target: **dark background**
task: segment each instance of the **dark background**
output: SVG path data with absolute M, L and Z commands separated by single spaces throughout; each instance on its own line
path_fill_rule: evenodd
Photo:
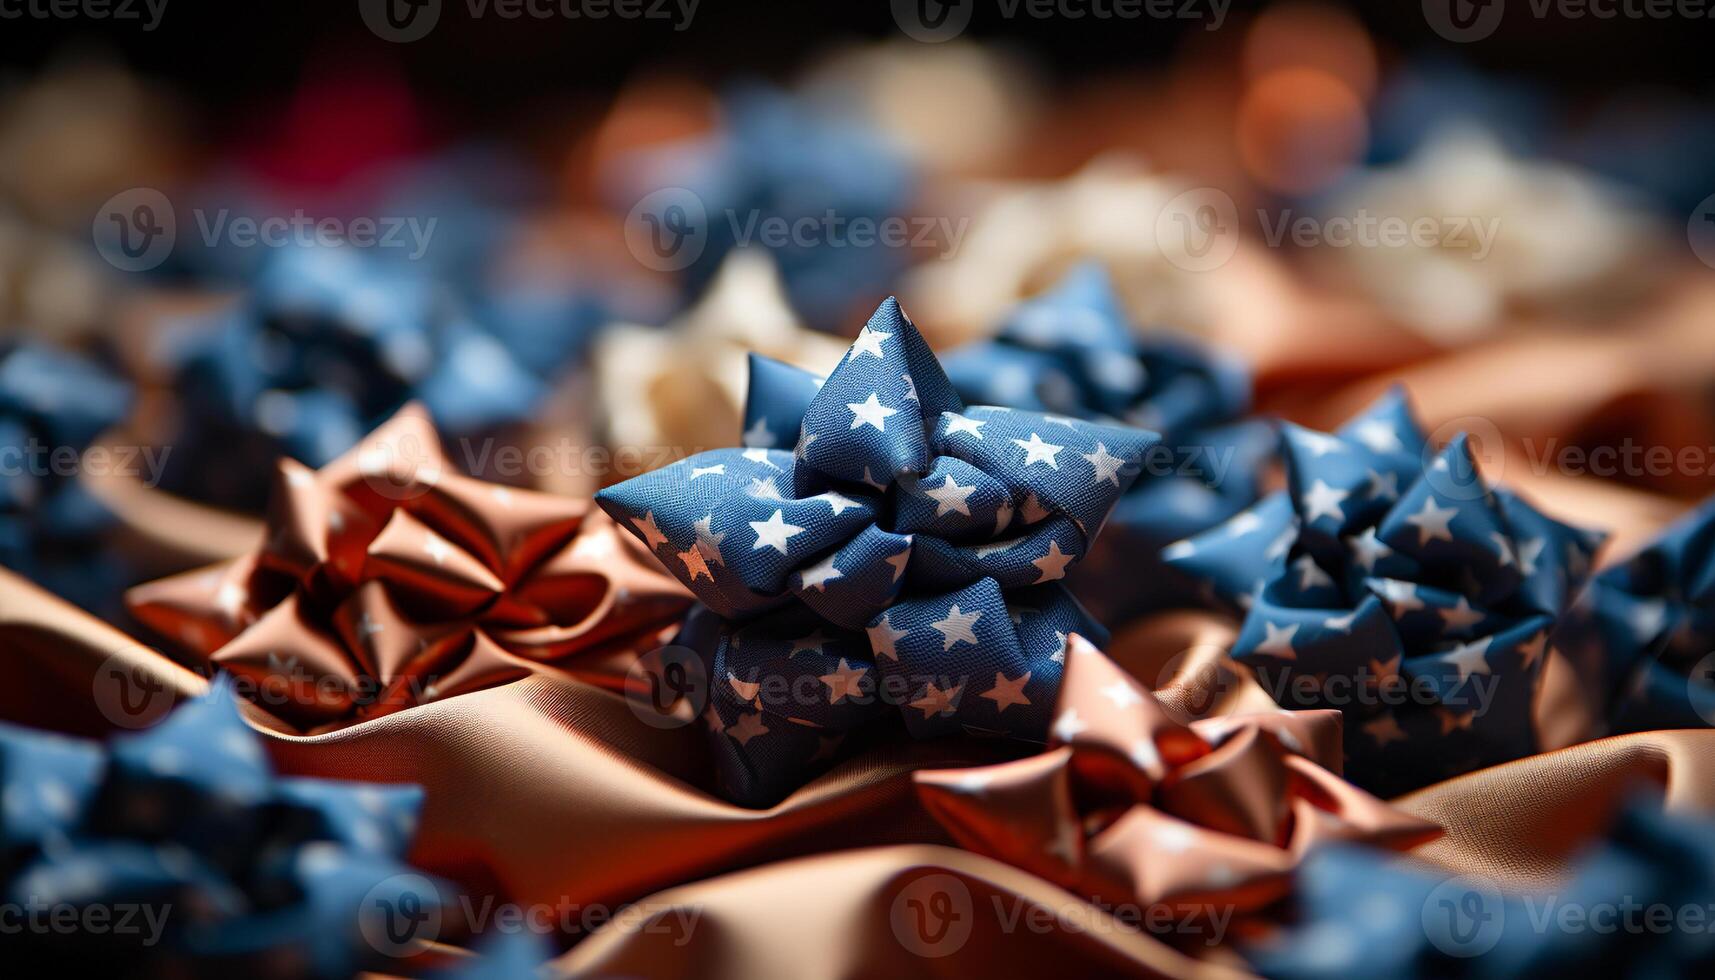
M 9 75 L 29 74 L 43 63 L 79 45 L 111 53 L 139 72 L 169 82 L 201 110 L 206 125 L 244 128 L 251 113 L 284 99 L 308 74 L 367 65 L 402 72 L 444 125 L 468 131 L 504 126 L 558 104 L 576 109 L 616 89 L 639 71 L 670 67 L 715 81 L 735 75 L 785 76 L 823 49 L 844 40 L 899 37 L 886 0 L 702 0 L 688 31 L 676 33 L 666 21 L 470 18 L 465 0 L 444 0 L 440 23 L 426 39 L 406 45 L 386 43 L 366 31 L 354 0 L 168 0 L 162 23 L 146 34 L 136 22 L 0 20 L 0 53 Z M 1348 6 L 1376 38 L 1384 59 L 1443 54 L 1489 72 L 1537 80 L 1574 99 L 1603 95 L 1619 86 L 1660 85 L 1690 95 L 1710 95 L 1715 21 L 1539 18 L 1522 14 L 1531 0 L 1509 0 L 1509 14 L 1494 35 L 1477 44 L 1451 45 L 1428 29 L 1418 0 L 1377 0 Z M 967 36 L 979 40 L 1013 40 L 1030 49 L 1053 79 L 1065 81 L 1110 71 L 1144 69 L 1163 63 L 1185 42 L 1205 33 L 1202 22 L 1177 20 L 1083 21 L 1002 18 L 993 0 L 980 0 Z M 1232 21 L 1265 4 L 1234 0 L 1221 36 L 1238 36 Z

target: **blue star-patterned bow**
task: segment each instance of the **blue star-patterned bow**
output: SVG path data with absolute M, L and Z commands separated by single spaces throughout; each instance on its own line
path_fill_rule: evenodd
M 0 724 L 0 889 L 11 909 L 38 909 L 85 924 L 97 921 L 87 910 L 106 910 L 102 926 L 70 931 L 31 927 L 9 937 L 8 970 L 28 963 L 78 966 L 82 975 L 125 973 L 201 976 L 251 963 L 289 976 L 343 977 L 381 958 L 363 930 L 362 903 L 410 869 L 401 861 L 414 832 L 423 793 L 416 787 L 277 777 L 226 683 L 218 681 L 208 695 L 185 704 L 150 730 L 115 737 L 105 746 Z M 116 928 L 119 915 L 128 915 L 136 930 Z M 437 891 L 416 900 L 437 901 Z
M 1504 894 L 1485 880 L 1439 875 L 1391 861 L 1381 852 L 1344 845 L 1329 846 L 1309 856 L 1296 881 L 1299 922 L 1284 934 L 1250 947 L 1245 955 L 1262 975 L 1281 980 L 1304 980 L 1356 976 L 1387 980 L 1439 977 L 1541 978 L 1621 976 L 1674 977 L 1707 976 L 1715 966 L 1715 935 L 1707 925 L 1715 897 L 1715 827 L 1708 820 L 1665 814 L 1654 804 L 1634 803 L 1623 812 L 1609 836 L 1578 860 L 1568 886 L 1550 894 Z
M 685 295 L 700 296 L 732 249 L 748 245 L 769 248 L 793 307 L 813 326 L 826 328 L 851 313 L 853 304 L 876 294 L 905 264 L 904 249 L 850 230 L 900 215 L 916 192 L 917 178 L 901 152 L 870 126 L 762 85 L 739 88 L 723 100 L 722 130 L 708 137 L 636 154 L 625 159 L 612 179 L 626 209 L 655 191 L 678 187 L 694 193 L 705 209 L 708 225 L 700 253 L 684 271 Z M 766 230 L 772 222 L 789 232 L 783 237 Z
M 1346 713 L 1347 778 L 1385 797 L 1536 750 L 1532 710 L 1550 631 L 1583 582 L 1602 535 L 1555 522 L 1509 491 L 1485 487 L 1463 434 L 1432 454 L 1401 392 L 1396 389 L 1332 436 L 1287 424 L 1282 434 L 1289 487 L 1211 531 L 1171 546 L 1164 554 L 1176 566 L 1207 581 L 1218 598 L 1248 609 L 1232 655 L 1251 665 L 1275 699 L 1290 708 L 1333 707 Z
M 266 499 L 269 473 L 280 454 L 315 467 L 332 460 L 409 400 L 423 400 L 446 431 L 467 434 L 526 419 L 547 391 L 545 385 L 510 355 L 505 346 L 457 310 L 450 298 L 426 280 L 385 265 L 351 247 L 319 246 L 285 249 L 262 270 L 249 297 L 177 352 L 184 432 L 168 468 L 166 488 L 209 501 L 254 510 Z
M 1163 441 L 1149 452 L 1141 477 L 1115 508 L 1108 530 L 1068 583 L 1099 620 L 1112 626 L 1154 609 L 1192 604 L 1195 583 L 1157 557 L 1163 547 L 1228 519 L 1258 500 L 1261 466 L 1273 456 L 1277 442 L 1273 427 L 1261 420 L 1236 421 L 1250 406 L 1250 380 L 1244 367 L 1187 339 L 1160 332 L 1142 338 L 1134 334 L 1105 269 L 1097 263 L 1076 266 L 1054 288 L 1014 308 L 993 338 L 956 350 L 944 359 L 947 374 L 962 397 L 987 403 L 1103 421 L 1117 420 L 1161 432 Z
M 798 784 L 804 769 L 839 737 L 897 705 L 911 733 L 923 737 L 968 730 L 1041 738 L 1050 718 L 1068 634 L 1106 635 L 1057 582 L 1082 557 L 1157 437 L 1152 432 L 1030 412 L 964 405 L 914 326 L 891 298 L 882 304 L 826 382 L 796 369 L 754 357 L 747 438 L 752 448 L 709 451 L 598 493 L 599 505 L 641 538 L 722 622 L 693 623 L 685 641 L 712 652 L 713 708 L 724 786 L 740 801 L 766 803 Z M 766 448 L 783 436 L 788 448 Z
M 113 523 L 112 515 L 84 488 L 75 462 L 98 435 L 125 420 L 132 402 L 132 388 L 89 360 L 44 346 L 27 343 L 0 347 L 0 544 L 0 563 L 90 610 L 108 616 L 121 611 L 117 601 L 129 575 L 121 559 L 101 543 L 102 533 Z
M 1663 532 L 1658 538 L 1628 560 L 1604 570 L 1594 577 L 1556 636 L 1556 643 L 1577 661 L 1589 664 L 1606 700 L 1606 719 L 1613 733 L 1679 728 L 1700 728 L 1715 725 L 1715 502 L 1713 498 Z

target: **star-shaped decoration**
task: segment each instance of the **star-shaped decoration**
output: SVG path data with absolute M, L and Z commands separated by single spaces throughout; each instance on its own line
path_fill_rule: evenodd
M 1345 516 L 1341 505 L 1348 495 L 1346 491 L 1335 489 L 1322 480 L 1317 479 L 1303 497 L 1305 511 L 1304 520 L 1312 523 L 1324 517 L 1330 518 L 1337 522 L 1343 521 Z
M 818 678 L 829 688 L 829 705 L 836 704 L 847 697 L 863 695 L 862 682 L 869 668 L 852 668 L 846 659 L 840 658 L 836 671 Z
M 884 657 L 897 662 L 899 658 L 896 647 L 897 641 L 909 635 L 909 630 L 896 629 L 892 626 L 887 615 L 883 615 L 877 622 L 867 628 L 872 650 L 877 657 Z
M 1266 621 L 1262 622 L 1265 632 L 1265 639 L 1255 647 L 1256 652 L 1273 656 L 1280 659 L 1292 661 L 1298 659 L 1292 643 L 1299 629 L 1299 624 L 1280 626 Z
M 866 325 L 860 332 L 850 348 L 850 358 L 855 361 L 859 356 L 867 354 L 883 360 L 886 356 L 883 347 L 883 342 L 892 338 L 893 334 L 876 330 Z
M 966 416 L 955 412 L 948 412 L 943 414 L 947 421 L 945 437 L 949 438 L 960 433 L 968 434 L 979 440 L 983 438 L 981 431 L 984 421 Z
M 1064 578 L 1067 566 L 1075 560 L 1075 556 L 1062 553 L 1056 540 L 1051 539 L 1046 552 L 1040 558 L 1034 559 L 1031 563 L 1040 571 L 1035 583 L 1039 584 Z
M 741 714 L 733 724 L 725 729 L 726 733 L 741 745 L 748 746 L 752 739 L 767 734 L 770 730 L 765 726 L 761 714 L 748 712 Z
M 1017 678 L 1008 679 L 1002 671 L 995 674 L 994 687 L 980 695 L 994 702 L 997 712 L 1002 712 L 1014 705 L 1027 706 L 1031 703 L 1025 695 L 1024 690 L 1031 678 L 1031 672 L 1027 671 Z
M 788 554 L 788 543 L 791 538 L 804 532 L 805 528 L 787 523 L 783 519 L 783 511 L 777 508 L 767 521 L 753 521 L 749 523 L 756 536 L 752 551 L 770 547 L 783 556 Z
M 830 554 L 822 561 L 805 569 L 801 574 L 801 588 L 826 592 L 828 582 L 842 578 L 843 574 L 835 565 L 836 554 Z
M 1493 637 L 1484 637 L 1472 642 L 1457 644 L 1454 648 L 1442 656 L 1442 661 L 1458 670 L 1459 681 L 1465 681 L 1473 674 L 1488 674 L 1492 672 L 1487 657 L 1487 652 Z
M 1082 458 L 1090 463 L 1093 469 L 1092 482 L 1097 483 L 1107 482 L 1117 487 L 1121 485 L 1118 474 L 1124 464 L 1124 460 L 1109 453 L 1104 443 L 1098 441 L 1095 452 L 1087 454 L 1080 454 Z
M 1038 433 L 1032 432 L 1029 440 L 1013 439 L 1014 443 L 1025 451 L 1025 457 L 1023 465 L 1027 467 L 1036 463 L 1043 463 L 1054 469 L 1058 469 L 1057 454 L 1065 447 L 1043 441 Z
M 1426 546 L 1430 541 L 1443 540 L 1451 542 L 1453 538 L 1450 523 L 1457 516 L 1458 510 L 1452 507 L 1442 508 L 1437 506 L 1434 497 L 1426 497 L 1420 511 L 1405 518 L 1405 522 L 1418 529 L 1419 535 L 1419 546 Z
M 879 432 L 885 432 L 886 419 L 898 413 L 898 409 L 882 405 L 876 393 L 872 392 L 864 402 L 847 404 L 853 415 L 850 428 L 854 430 L 865 425 L 869 425 Z
M 926 682 L 924 691 L 918 698 L 910 702 L 910 707 L 921 710 L 925 719 L 941 714 L 949 714 L 957 710 L 957 700 L 963 688 L 962 684 L 949 687 L 945 689 L 938 688 L 934 682 Z
M 945 618 L 929 624 L 943 635 L 943 651 L 951 650 L 958 643 L 966 643 L 974 645 L 979 642 L 973 630 L 974 625 L 982 615 L 981 611 L 963 612 L 955 602 L 950 608 Z
M 968 486 L 960 486 L 949 473 L 944 476 L 944 483 L 939 487 L 922 487 L 922 493 L 936 503 L 936 517 L 942 517 L 955 512 L 965 516 L 971 516 L 968 499 L 976 489 L 975 484 Z

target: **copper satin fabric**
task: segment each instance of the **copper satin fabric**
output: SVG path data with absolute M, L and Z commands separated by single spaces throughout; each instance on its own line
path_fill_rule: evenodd
M 1243 969 L 1225 950 L 1178 949 L 1135 931 L 1058 928 L 1043 934 L 977 932 L 955 954 L 926 960 L 902 948 L 887 924 L 893 902 L 918 876 L 947 872 L 966 882 L 973 894 L 1092 914 L 1073 894 L 1012 866 L 960 849 L 922 808 L 911 787 L 912 771 L 999 763 L 1019 753 L 998 743 L 957 740 L 879 747 L 816 780 L 770 811 L 749 811 L 724 803 L 710 791 L 705 743 L 698 728 L 658 731 L 639 722 L 619 695 L 565 676 L 548 674 L 305 737 L 255 708 L 250 713 L 280 768 L 293 774 L 421 782 L 429 799 L 412 861 L 459 883 L 472 896 L 496 895 L 516 902 L 644 902 L 657 908 L 695 907 L 701 916 L 689 943 L 672 934 L 606 926 L 555 960 L 560 972 L 675 976 L 948 976 L 970 972 L 1158 976 L 1231 976 Z M 1464 776 L 1394 801 L 1396 809 L 1443 825 L 1446 836 L 1415 848 L 1407 858 L 1521 888 L 1555 880 L 1567 856 L 1595 834 L 1621 799 L 1640 787 L 1658 787 L 1670 808 L 1715 811 L 1715 732 L 1657 732 L 1583 744 Z M 113 729 L 96 705 L 114 697 L 115 665 L 158 681 L 170 695 L 200 692 L 204 680 L 160 653 L 0 571 L 0 719 L 84 735 Z M 1273 702 L 1221 653 L 1234 633 L 1231 621 L 1197 612 L 1159 616 L 1117 634 L 1108 652 L 1171 710 L 1188 719 L 1269 710 Z M 1593 480 L 1534 474 L 1510 465 L 1504 479 L 1549 512 L 1615 530 L 1607 561 L 1640 543 L 1682 509 L 1679 502 Z M 1583 738 L 1585 698 L 1563 661 L 1554 658 L 1537 713 L 1546 742 L 1557 746 Z M 255 547 L 250 535 L 227 554 Z M 1462 410 L 1451 401 L 1435 417 Z

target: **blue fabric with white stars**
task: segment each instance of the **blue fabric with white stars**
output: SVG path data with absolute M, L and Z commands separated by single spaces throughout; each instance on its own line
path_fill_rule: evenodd
M 248 510 L 258 510 L 266 498 L 275 459 L 283 454 L 315 468 L 337 457 L 410 400 L 421 400 L 449 436 L 481 433 L 528 419 L 549 389 L 491 333 L 478 325 L 451 294 L 420 275 L 344 246 L 297 246 L 270 257 L 242 302 L 203 323 L 191 324 L 166 352 L 182 399 L 181 432 L 167 466 L 165 487 L 198 499 Z
M 1244 365 L 1188 338 L 1161 331 L 1135 332 L 1105 269 L 1095 262 L 1075 266 L 1052 288 L 1012 309 L 993 337 L 951 352 L 942 361 L 956 390 L 967 400 L 1107 422 L 1122 422 L 1161 432 L 1162 442 L 1151 450 L 1142 475 L 1116 506 L 1105 533 L 1067 584 L 1099 619 L 1112 627 L 1150 611 L 1195 604 L 1196 583 L 1158 558 L 1162 547 L 1225 521 L 1259 499 L 1265 465 L 1274 457 L 1278 440 L 1273 426 L 1261 419 L 1241 420 L 1250 407 L 1250 377 Z
M 1232 655 L 1252 666 L 1275 699 L 1289 708 L 1333 707 L 1346 713 L 1347 778 L 1382 796 L 1396 795 L 1451 776 L 1533 753 L 1538 745 L 1531 712 L 1551 631 L 1584 582 L 1603 535 L 1552 521 L 1513 493 L 1484 485 L 1463 433 L 1437 453 L 1426 442 L 1401 391 L 1392 391 L 1334 435 L 1285 424 L 1283 438 L 1288 487 L 1216 528 L 1167 548 L 1167 561 L 1205 581 L 1217 599 L 1247 611 Z
M 1261 975 L 1280 980 L 1323 980 L 1355 976 L 1384 980 L 1459 976 L 1471 978 L 1660 977 L 1708 976 L 1715 967 L 1715 936 L 1707 921 L 1715 902 L 1715 824 L 1703 817 L 1663 813 L 1657 803 L 1637 801 L 1623 809 L 1610 833 L 1575 860 L 1568 885 L 1551 893 L 1504 893 L 1488 880 L 1433 873 L 1368 848 L 1331 844 L 1312 853 L 1299 871 L 1292 903 L 1297 919 L 1285 932 L 1249 945 L 1243 953 Z
M 67 934 L 27 929 L 10 938 L 9 966 L 36 963 L 91 971 L 211 976 L 250 964 L 280 976 L 341 977 L 386 963 L 361 933 L 361 904 L 376 886 L 411 870 L 402 860 L 415 831 L 423 794 L 418 787 L 281 777 L 274 774 L 258 735 L 245 724 L 229 682 L 221 680 L 202 698 L 186 702 L 151 729 L 114 736 L 107 745 L 0 724 L 0 900 L 23 907 L 116 908 L 122 905 L 146 906 L 165 918 L 157 942 L 143 933 Z
M 760 358 L 754 359 L 750 440 L 769 444 L 704 453 L 599 492 L 597 503 L 634 534 L 725 624 L 686 631 L 711 659 L 712 708 L 723 786 L 734 799 L 761 806 L 789 792 L 838 737 L 893 709 L 919 737 L 963 730 L 1041 739 L 1057 692 L 1066 634 L 1077 631 L 1099 642 L 1107 635 L 1059 583 L 1095 537 L 1158 437 L 1142 429 L 963 403 L 915 327 L 891 298 L 883 303 L 826 381 Z
M 1554 642 L 1599 683 L 1608 734 L 1666 729 L 1703 728 L 1715 725 L 1715 501 L 1714 497 L 1671 525 L 1638 553 L 1596 575 L 1557 634 Z
M 0 477 L 0 564 L 96 614 L 111 617 L 121 614 L 120 592 L 131 583 L 128 562 L 104 541 L 115 517 L 87 490 L 74 468 L 65 466 L 70 453 L 81 456 L 103 432 L 125 421 L 133 401 L 132 388 L 94 361 L 44 345 L 26 342 L 0 345 L 0 452 L 6 455 L 12 471 Z M 144 475 L 148 472 L 142 457 L 110 456 L 105 463 Z
M 768 248 L 792 306 L 813 328 L 828 329 L 852 313 L 854 305 L 880 293 L 906 264 L 908 249 L 847 233 L 854 223 L 879 223 L 902 216 L 918 190 L 918 177 L 903 151 L 860 118 L 761 84 L 736 87 L 722 99 L 720 127 L 714 134 L 629 154 L 617 163 L 608 179 L 620 210 L 629 209 L 651 193 L 670 188 L 689 190 L 702 204 L 709 222 L 700 252 L 681 275 L 686 297 L 700 296 L 733 248 Z M 810 227 L 808 235 L 794 233 L 783 241 L 767 241 L 764 234 L 769 222 L 785 222 L 787 228 Z M 822 230 L 828 217 L 840 222 L 838 229 Z

